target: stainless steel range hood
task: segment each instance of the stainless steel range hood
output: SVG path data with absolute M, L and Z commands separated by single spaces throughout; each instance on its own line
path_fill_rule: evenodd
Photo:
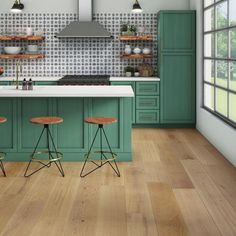
M 67 26 L 59 33 L 55 36 L 58 38 L 111 38 L 112 36 L 102 25 L 97 22 L 92 20 L 93 9 L 92 5 L 92 0 L 78 0 L 78 13 L 79 17 L 78 21 L 74 22 L 72 22 Z

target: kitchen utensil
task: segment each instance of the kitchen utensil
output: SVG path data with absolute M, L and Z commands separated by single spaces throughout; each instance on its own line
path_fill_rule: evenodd
M 137 48 L 134 48 L 133 52 L 136 54 L 140 54 L 141 53 L 141 49 L 139 47 L 135 47 Z
M 129 46 L 131 45 L 125 45 L 125 50 L 124 51 L 126 55 L 130 55 L 132 51 L 131 47 Z
M 41 29 L 37 29 L 39 30 L 35 31 L 34 35 L 35 33 L 35 36 L 43 36 L 44 35 L 44 31 Z
M 151 49 L 146 47 L 145 48 L 144 47 L 142 51 L 143 53 L 143 54 L 147 55 L 151 53 Z
M 154 75 L 154 71 L 153 67 L 149 64 L 144 63 L 140 65 L 139 65 L 138 69 L 140 73 L 140 76 L 143 77 L 150 77 Z
M 137 29 L 138 35 L 140 35 L 140 36 L 144 34 L 145 30 L 145 27 L 141 26 L 140 25 Z
M 19 54 L 21 51 L 21 47 L 4 47 L 4 51 L 8 54 Z
M 38 45 L 27 45 L 27 51 L 30 52 L 35 52 L 33 53 L 38 52 Z
M 29 27 L 27 28 L 26 29 L 26 34 L 29 36 L 33 35 L 33 29 Z

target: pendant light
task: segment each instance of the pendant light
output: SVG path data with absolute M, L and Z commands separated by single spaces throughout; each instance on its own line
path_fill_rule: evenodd
M 139 0 L 136 0 L 134 4 L 133 3 L 133 7 L 132 12 L 135 13 L 141 13 L 143 11 L 138 1 Z
M 21 0 L 15 0 L 15 2 L 12 7 L 11 10 L 12 13 L 21 13 L 24 8 L 24 5 L 19 1 Z

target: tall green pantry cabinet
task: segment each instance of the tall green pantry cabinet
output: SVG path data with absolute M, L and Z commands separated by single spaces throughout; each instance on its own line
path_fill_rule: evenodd
M 160 120 L 161 124 L 178 124 L 195 125 L 196 115 L 196 38 L 196 15 L 195 11 L 160 11 L 158 15 L 158 71 L 160 79 Z

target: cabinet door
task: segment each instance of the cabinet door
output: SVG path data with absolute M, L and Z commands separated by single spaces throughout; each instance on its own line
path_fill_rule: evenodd
M 16 120 L 16 100 L 13 98 L 1 98 L 0 101 L 0 116 L 7 118 L 7 122 L 0 124 L 0 151 L 7 152 L 11 152 L 16 151 L 17 142 L 17 138 L 16 127 L 17 127 Z
M 38 86 L 42 85 L 43 86 L 48 86 L 57 85 L 57 81 L 35 81 L 34 84 Z
M 136 95 L 159 95 L 159 82 L 136 82 Z
M 151 110 L 155 110 L 159 109 L 159 96 L 137 96 L 136 99 L 136 109 Z
M 158 28 L 160 45 L 160 50 L 165 52 L 170 51 L 168 52 L 179 51 L 195 51 L 195 33 L 196 35 L 195 28 L 195 11 L 162 11 L 160 12 Z
M 47 116 L 53 115 L 50 112 L 51 103 L 49 98 L 20 98 L 22 99 L 18 99 L 18 123 L 19 121 L 18 128 L 19 133 L 18 137 L 19 137 L 18 143 L 19 147 L 19 151 L 24 152 L 32 152 L 36 144 L 41 132 L 44 126 L 40 125 L 31 124 L 30 119 L 34 117 Z M 38 148 L 43 149 L 47 147 L 45 134 L 41 141 Z
M 135 82 L 131 82 L 127 81 L 128 82 L 124 82 L 120 81 L 122 82 L 111 82 L 111 85 L 128 85 L 132 86 L 132 88 L 135 94 Z M 132 99 L 132 122 L 134 125 L 136 121 L 135 114 L 135 100 L 136 100 L 134 96 Z
M 4 86 L 11 85 L 9 81 L 0 81 L 0 86 Z
M 162 61 L 161 72 L 161 123 L 181 123 L 190 124 L 195 123 L 195 55 L 190 53 L 182 53 L 175 54 L 168 53 L 162 54 L 161 61 Z
M 88 126 L 85 126 L 84 119 L 89 116 L 87 107 L 88 107 L 87 99 L 83 98 L 56 98 L 54 104 L 57 109 L 56 112 L 56 116 L 63 117 L 64 121 L 62 124 L 55 126 L 55 140 L 57 144 L 58 149 L 63 152 L 82 152 L 87 150 L 88 144 Z
M 136 122 L 140 124 L 158 124 L 159 122 L 159 110 L 137 110 L 136 113 Z

